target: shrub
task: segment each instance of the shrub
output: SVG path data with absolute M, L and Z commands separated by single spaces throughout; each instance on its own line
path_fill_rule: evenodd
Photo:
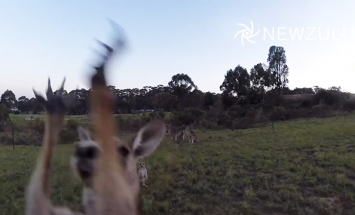
M 351 112 L 352 111 L 355 109 L 355 101 L 348 101 L 344 102 L 343 106 L 343 110 Z
M 320 105 L 316 105 L 311 108 L 316 111 L 330 110 L 331 109 L 328 105 L 324 104 L 318 104 Z
M 311 99 L 306 99 L 302 100 L 302 101 L 300 106 L 304 108 L 311 108 L 313 103 Z
M 274 121 L 285 120 L 286 120 L 290 118 L 290 114 L 284 107 L 280 106 L 278 107 L 274 107 L 273 111 L 270 116 L 270 120 Z
M 211 129 L 211 124 L 208 120 L 204 119 L 202 119 L 201 123 L 201 127 L 207 129 Z
M 77 129 L 79 125 L 79 124 L 76 120 L 70 119 L 66 121 L 65 129 L 66 128 L 70 130 L 74 130 L 77 131 Z
M 163 111 L 159 111 L 158 114 L 159 118 L 161 119 L 165 119 L 165 113 Z
M 3 145 L 7 145 L 11 144 L 11 139 L 13 139 L 8 136 L 10 135 L 1 135 L 0 138 L 0 144 Z
M 205 113 L 202 111 L 196 108 L 188 108 L 181 112 L 173 112 L 171 117 L 171 121 L 175 124 L 180 124 L 189 125 L 199 121 L 202 120 L 203 117 Z
M 28 123 L 28 127 L 32 130 L 36 132 L 40 135 L 43 135 L 44 133 L 45 125 L 44 121 L 38 118 L 34 119 L 36 120 L 30 121 Z
M 234 120 L 234 121 L 232 125 L 232 129 L 247 129 L 252 127 L 253 123 L 253 119 L 248 117 L 244 117 L 239 120 Z
M 19 133 L 15 135 L 15 145 L 41 145 L 42 143 L 42 136 L 41 138 L 38 134 L 28 133 Z
M 311 117 L 312 115 L 312 111 L 306 108 L 300 108 L 298 109 L 293 111 L 293 118 L 295 119 L 300 118 L 304 118 Z
M 315 117 L 319 117 L 321 118 L 326 117 L 330 117 L 335 115 L 336 114 L 332 111 L 330 106 L 323 104 L 319 105 L 316 105 L 312 107 L 312 116 Z
M 144 125 L 151 120 L 148 113 L 148 117 L 147 115 L 139 117 L 139 116 L 137 117 L 125 115 L 126 116 L 119 115 L 115 117 L 116 121 L 116 122 L 118 125 L 119 130 L 126 131 L 136 131 Z
M 343 102 L 347 96 L 347 93 L 336 91 L 326 90 L 322 89 L 313 96 L 313 103 L 316 104 L 325 104 L 331 106 Z
M 188 108 L 187 110 L 186 108 L 184 112 L 187 113 L 189 113 L 195 116 L 197 120 L 199 120 L 203 117 L 204 113 L 205 112 L 201 110 L 196 108 Z
M 68 119 L 66 123 L 60 134 L 60 141 L 63 143 L 67 144 L 72 143 L 79 140 L 78 136 L 77 129 L 79 125 L 80 124 L 76 121 L 71 119 Z
M 233 117 L 227 114 L 221 114 L 217 121 L 217 125 L 222 126 L 227 128 L 231 128 L 233 124 Z
M 268 117 L 265 115 L 265 111 L 261 108 L 257 108 L 259 109 L 254 109 L 254 110 L 249 112 L 247 115 L 250 119 L 251 118 L 254 123 L 264 123 L 269 121 Z
M 241 118 L 246 116 L 248 112 L 248 109 L 244 106 L 237 105 L 233 105 L 228 111 L 228 114 L 232 116 L 234 118 Z

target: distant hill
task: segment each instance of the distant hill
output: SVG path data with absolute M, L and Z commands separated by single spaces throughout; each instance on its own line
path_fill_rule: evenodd
M 300 100 L 311 99 L 313 95 L 316 95 L 314 94 L 294 94 L 292 95 L 283 95 L 282 98 L 286 100 Z
M 294 94 L 292 95 L 282 95 L 283 99 L 288 100 L 299 100 L 310 99 L 316 94 Z M 349 96 L 348 101 L 355 101 L 355 94 L 351 93 Z

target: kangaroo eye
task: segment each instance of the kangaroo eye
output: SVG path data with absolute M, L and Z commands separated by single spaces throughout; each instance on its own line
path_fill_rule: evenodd
M 129 151 L 126 147 L 122 146 L 120 147 L 119 148 L 119 152 L 123 157 L 127 157 L 129 153 Z
M 86 157 L 90 159 L 93 159 L 97 157 L 97 149 L 94 147 L 88 147 L 86 150 Z

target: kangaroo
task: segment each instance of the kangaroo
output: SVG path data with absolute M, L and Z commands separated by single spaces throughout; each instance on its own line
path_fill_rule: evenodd
M 140 181 L 141 182 L 143 186 L 147 187 L 148 186 L 144 183 L 148 180 L 148 175 L 147 170 L 145 166 L 145 162 L 142 160 L 141 159 L 138 163 L 139 167 L 138 173 Z
M 196 124 L 198 122 L 196 121 L 190 125 L 185 126 L 185 128 L 183 130 L 183 142 L 185 139 L 185 135 L 188 139 L 188 141 L 189 139 L 192 144 L 194 140 L 197 140 L 198 143 L 198 139 L 196 133 L 190 129 L 190 126 L 192 126 Z
M 170 134 L 171 139 L 175 141 L 177 141 L 182 138 L 184 138 L 183 133 L 182 127 L 177 127 L 177 128 L 172 126 L 171 124 L 167 124 L 167 133 Z
M 183 134 L 184 138 L 186 135 L 187 137 L 190 141 L 192 144 L 195 140 L 195 142 L 199 142 L 198 138 L 196 134 L 193 130 L 191 130 L 189 126 L 185 126 L 187 127 L 183 130 L 184 133 Z
M 198 142 L 200 142 L 198 138 L 196 133 L 194 131 L 190 130 L 190 138 L 189 138 L 191 143 Z
M 45 100 L 43 96 L 39 94 L 34 90 L 35 97 L 40 104 L 45 107 L 46 115 L 45 130 L 40 154 L 38 158 L 36 166 L 26 190 L 25 198 L 26 200 L 25 215 L 82 215 L 82 213 L 72 211 L 66 207 L 57 207 L 52 205 L 50 198 L 50 174 L 52 166 L 52 158 L 55 147 L 57 144 L 60 132 L 63 127 L 65 115 L 68 107 L 73 101 L 73 98 L 70 98 L 66 101 L 64 101 L 62 95 L 64 89 L 65 77 L 60 88 L 57 92 L 53 93 L 51 86 L 50 79 L 48 79 L 48 87 L 46 93 L 47 100 Z
M 113 95 L 107 85 L 105 75 L 105 67 L 107 62 L 113 55 L 114 49 L 104 43 L 100 42 L 107 52 L 102 63 L 95 68 L 96 72 L 91 78 L 90 107 L 94 134 L 100 150 L 98 154 L 93 177 L 93 186 L 95 193 L 95 198 L 93 204 L 95 215 L 136 215 L 140 214 L 139 192 L 140 188 L 136 171 L 132 171 L 133 167 L 126 165 L 135 164 L 136 157 L 149 156 L 157 147 L 159 142 L 164 138 L 166 131 L 166 125 L 161 121 L 154 121 L 149 123 L 138 131 L 135 137 L 127 145 L 121 145 L 117 151 L 117 144 L 114 137 L 116 129 L 114 115 L 114 109 L 115 103 Z M 119 46 L 123 47 L 123 40 L 119 40 Z
M 96 200 L 96 197 L 93 185 L 93 179 L 95 171 L 97 167 L 97 158 L 101 150 L 98 143 L 92 139 L 90 132 L 82 127 L 78 127 L 79 140 L 76 144 L 76 148 L 75 153 L 71 158 L 71 166 L 74 171 L 75 175 L 80 178 L 83 183 L 82 204 L 84 205 L 86 215 L 89 215 L 91 212 L 96 210 L 93 206 Z M 151 154 L 142 154 L 141 156 L 137 156 L 133 153 L 127 153 L 133 150 L 131 144 L 134 140 L 133 138 L 129 143 L 127 143 L 117 137 L 113 137 L 117 148 L 117 152 L 124 156 L 124 168 L 127 170 L 125 174 L 127 178 L 131 178 L 132 182 L 131 186 L 131 190 L 135 195 L 139 195 L 139 184 L 135 183 L 139 181 L 140 171 L 137 176 L 137 161 L 139 165 L 140 164 L 139 160 L 150 155 Z M 162 138 L 161 139 L 157 138 L 155 142 L 151 143 L 152 145 L 147 147 L 153 147 L 151 155 L 160 143 Z M 153 126 L 157 122 L 152 122 L 147 124 L 145 128 Z M 119 162 L 120 157 L 117 155 L 117 162 Z M 143 127 L 139 132 L 144 132 Z M 145 184 L 142 186 L 146 186 Z

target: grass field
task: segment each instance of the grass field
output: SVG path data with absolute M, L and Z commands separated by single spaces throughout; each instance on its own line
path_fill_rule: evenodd
M 44 120 L 46 116 L 45 114 L 20 114 L 18 115 L 10 114 L 10 118 L 15 124 L 20 125 L 25 125 L 26 122 L 29 122 L 24 119 L 29 118 L 30 118 L 32 115 L 35 120 L 36 118 Z M 79 123 L 82 121 L 88 120 L 89 119 L 88 115 L 84 116 L 85 115 L 74 115 L 70 116 L 66 116 L 66 120 L 71 119 L 78 121 Z
M 32 116 L 35 120 L 36 118 L 44 120 L 46 115 L 44 114 L 21 114 L 17 115 L 13 114 L 10 114 L 10 119 L 14 122 L 19 125 L 24 125 L 27 121 L 24 119 L 29 118 Z M 69 115 L 71 116 L 66 116 L 66 120 L 72 119 L 77 121 L 80 123 L 84 122 L 88 122 L 89 118 L 89 115 Z M 124 118 L 127 117 L 140 117 L 144 114 L 142 113 L 138 113 L 136 114 L 115 114 L 115 116 L 120 116 Z M 165 115 L 165 119 L 169 119 L 171 115 L 171 113 L 170 112 L 166 112 Z M 150 113 L 144 113 L 147 115 Z
M 179 145 L 173 143 L 168 136 L 154 154 L 146 160 L 149 177 L 147 184 L 148 188 L 142 188 L 145 214 L 172 214 L 176 215 L 189 214 L 231 215 L 242 214 L 355 214 L 355 115 L 344 118 L 310 119 L 275 124 L 275 132 L 271 126 L 255 129 L 228 131 L 217 131 L 197 130 L 201 143 L 194 144 L 186 143 Z M 24 214 L 24 190 L 34 166 L 40 147 L 22 147 L 18 146 L 14 149 L 7 147 L 0 147 L 0 160 L 1 164 L 0 175 L 0 214 L 17 215 Z M 73 151 L 73 145 L 60 145 L 57 149 L 55 157 L 52 184 L 52 199 L 56 204 L 67 205 L 74 209 L 80 210 L 81 186 L 71 173 L 69 166 L 69 158 Z

